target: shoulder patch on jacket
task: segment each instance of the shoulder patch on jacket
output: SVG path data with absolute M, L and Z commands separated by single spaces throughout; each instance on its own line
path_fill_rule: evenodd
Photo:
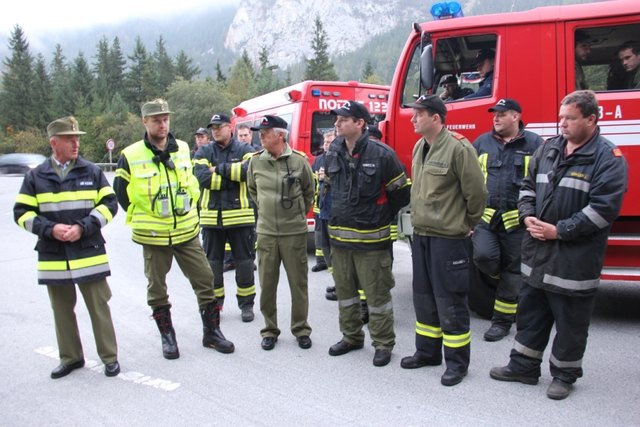
M 305 152 L 294 149 L 292 149 L 292 152 L 296 153 L 300 155 L 305 158 L 307 158 L 307 156 Z
M 454 131 L 450 131 L 453 137 L 454 136 L 456 139 L 461 140 L 465 139 L 467 138 L 463 135 L 459 133 Z
M 616 148 L 612 150 L 612 155 L 613 153 L 614 157 L 622 157 L 622 153 L 620 149 L 618 148 Z

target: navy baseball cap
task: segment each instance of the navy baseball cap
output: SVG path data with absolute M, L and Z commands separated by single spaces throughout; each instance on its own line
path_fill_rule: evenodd
M 261 123 L 257 126 L 249 128 L 253 131 L 257 131 L 261 129 L 276 128 L 287 129 L 288 125 L 286 121 L 280 117 L 276 116 L 269 115 L 265 115 Z
M 441 115 L 443 118 L 447 113 L 447 109 L 443 101 L 438 96 L 434 95 L 428 95 L 426 94 L 421 96 L 417 99 L 415 103 L 407 104 L 403 104 L 402 107 L 405 108 L 430 109 Z
M 353 117 L 357 119 L 362 119 L 366 122 L 369 122 L 371 119 L 370 115 L 366 107 L 362 104 L 354 100 L 350 100 L 346 102 L 339 108 L 331 110 L 331 114 L 347 117 Z
M 496 105 L 489 108 L 488 112 L 502 111 L 500 112 L 511 110 L 515 111 L 522 114 L 522 109 L 518 102 L 513 99 L 505 98 L 499 100 Z
M 231 122 L 229 116 L 228 116 L 224 114 L 214 114 L 211 119 L 209 124 L 208 124 L 207 128 L 209 128 L 215 125 L 228 124 Z

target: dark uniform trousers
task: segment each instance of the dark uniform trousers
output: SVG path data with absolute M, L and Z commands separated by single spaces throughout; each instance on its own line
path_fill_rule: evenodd
M 272 236 L 258 233 L 257 242 L 258 270 L 261 290 L 260 301 L 260 308 L 265 320 L 265 325 L 261 332 L 262 337 L 277 337 L 281 332 L 277 325 L 277 290 L 280 274 L 280 265 L 283 264 L 286 272 L 291 294 L 291 331 L 294 336 L 310 336 L 311 328 L 307 321 L 308 315 L 308 264 L 306 251 L 307 243 L 307 233 L 283 236 Z
M 320 232 L 316 234 L 316 246 L 318 243 L 318 238 L 320 241 L 320 246 L 322 250 L 324 260 L 330 272 L 332 272 L 331 251 L 330 239 L 328 230 L 328 226 L 329 220 L 323 219 L 318 219 L 316 224 L 319 224 Z
M 144 269 L 148 281 L 147 292 L 147 303 L 153 309 L 171 306 L 167 289 L 166 276 L 170 270 L 174 256 L 183 273 L 189 281 L 196 295 L 199 308 L 203 309 L 209 304 L 216 301 L 213 290 L 213 275 L 198 236 L 186 242 L 177 245 L 169 246 L 143 245 Z
M 394 277 L 391 271 L 391 257 L 388 249 L 378 250 L 350 250 L 331 246 L 331 257 L 339 309 L 339 323 L 344 340 L 352 344 L 362 344 L 364 340 L 363 323 L 361 319 L 359 287 L 363 290 L 366 295 L 369 309 L 369 330 L 373 346 L 377 349 L 386 349 L 391 350 L 395 345 L 394 318 L 392 299 L 390 291 L 395 285 Z
M 442 360 L 442 348 L 444 344 L 444 357 L 447 367 L 457 372 L 467 372 L 470 360 L 470 317 L 468 305 L 469 275 L 469 265 L 468 242 L 464 239 L 453 239 L 414 235 L 412 245 L 413 279 L 413 298 L 416 315 L 416 341 L 417 357 L 437 363 Z
M 48 291 L 53 312 L 60 360 L 62 364 L 67 365 L 83 360 L 84 356 L 76 318 L 74 310 L 77 299 L 76 289 L 74 285 L 47 285 Z M 98 354 L 103 364 L 114 363 L 117 359 L 117 343 L 110 310 L 108 303 L 112 295 L 106 279 L 100 279 L 89 283 L 77 284 L 85 302 L 91 321 Z
M 501 224 L 499 231 L 493 231 L 487 223 L 480 222 L 476 227 L 472 236 L 474 263 L 481 272 L 498 282 L 496 292 L 492 322 L 510 328 L 515 319 L 518 305 L 518 296 L 522 283 L 520 271 L 522 238 L 524 234 L 524 228 L 518 227 L 510 232 L 505 231 Z
M 588 330 L 592 313 L 595 305 L 595 295 L 585 297 L 581 296 L 570 296 L 551 292 L 535 288 L 524 283 L 520 294 L 519 311 L 517 318 L 517 331 L 513 348 L 510 355 L 509 367 L 515 372 L 525 375 L 539 377 L 541 373 L 540 367 L 544 351 L 548 343 L 552 328 L 555 322 L 556 334 L 552 346 L 550 357 L 550 371 L 552 376 L 572 384 L 583 375 L 582 360 L 587 342 Z
M 238 307 L 253 306 L 255 297 L 255 288 L 253 266 L 252 245 L 255 245 L 251 227 L 221 228 L 203 227 L 202 232 L 204 249 L 214 275 L 214 292 L 217 299 L 225 297 L 223 268 L 225 253 L 225 244 L 228 240 L 231 247 L 231 251 L 235 265 L 235 276 L 237 287 Z
M 316 214 L 315 219 L 314 232 L 315 254 L 317 264 L 327 264 L 326 258 L 328 258 L 328 252 L 325 256 L 324 248 L 322 244 L 322 226 L 321 221 Z

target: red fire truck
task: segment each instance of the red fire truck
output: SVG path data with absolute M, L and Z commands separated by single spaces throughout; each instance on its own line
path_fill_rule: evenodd
M 526 127 L 546 138 L 559 133 L 557 115 L 560 102 L 564 96 L 576 89 L 576 64 L 582 67 L 589 88 L 595 91 L 600 105 L 599 126 L 603 135 L 620 147 L 629 165 L 629 186 L 620 217 L 613 227 L 602 277 L 606 279 L 640 281 L 640 90 L 623 88 L 626 76 L 618 58 L 619 47 L 629 41 L 640 42 L 640 2 L 636 0 L 620 0 L 576 5 L 544 7 L 522 12 L 456 18 L 415 24 L 402 52 L 391 85 L 387 116 L 380 125 L 387 143 L 394 148 L 405 165 L 410 170 L 412 148 L 417 139 L 410 121 L 413 110 L 401 107 L 423 93 L 441 93 L 441 79 L 454 75 L 462 87 L 477 89 L 476 56 L 483 48 L 495 52 L 492 93 L 488 96 L 471 99 L 460 99 L 447 103 L 446 127 L 464 135 L 472 142 L 482 133 L 491 130 L 492 117 L 486 110 L 502 98 L 514 98 L 521 103 Z M 589 41 L 591 50 L 586 60 L 580 61 L 575 56 L 576 35 Z
M 304 81 L 299 83 L 243 102 L 233 109 L 232 125 L 236 131 L 239 125 L 244 124 L 254 126 L 260 123 L 264 115 L 276 115 L 286 120 L 289 125 L 289 142 L 293 149 L 305 152 L 312 163 L 314 158 L 322 149 L 324 132 L 334 128 L 335 117 L 330 114 L 330 110 L 338 108 L 349 100 L 355 100 L 364 104 L 376 121 L 382 120 L 387 110 L 389 87 L 385 86 L 361 83 L 356 81 L 342 82 L 320 81 Z M 313 215 L 309 214 L 308 221 L 309 231 L 313 231 L 314 224 Z M 252 143 L 259 147 L 260 143 L 258 134 L 254 131 Z

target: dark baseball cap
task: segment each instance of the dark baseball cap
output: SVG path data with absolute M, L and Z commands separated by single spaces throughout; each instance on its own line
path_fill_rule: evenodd
M 214 114 L 211 118 L 210 122 L 207 126 L 207 128 L 209 128 L 215 125 L 228 124 L 231 122 L 229 116 L 228 116 L 224 114 Z
M 455 75 L 447 75 L 441 80 L 440 85 L 440 86 L 444 86 L 446 84 L 450 84 L 455 83 L 453 84 L 458 84 L 458 81 Z
M 364 122 L 369 122 L 371 119 L 370 115 L 366 107 L 362 104 L 354 100 L 350 100 L 346 102 L 339 108 L 331 110 L 331 114 L 347 117 L 353 117 L 357 119 L 362 119 L 366 121 Z
M 512 110 L 522 114 L 522 109 L 518 102 L 513 99 L 503 98 L 498 101 L 496 105 L 489 108 L 488 111 L 490 112 Z
M 415 103 L 407 104 L 403 104 L 402 107 L 405 108 L 430 109 L 434 111 L 442 116 L 446 116 L 447 112 L 446 106 L 442 100 L 438 96 L 434 95 L 428 95 L 426 94 L 421 96 L 417 99 Z
M 287 129 L 288 125 L 286 121 L 280 117 L 276 116 L 269 115 L 265 115 L 261 123 L 257 126 L 249 128 L 253 131 L 257 131 L 261 129 L 276 128 Z
M 208 135 L 209 133 L 207 129 L 201 127 L 193 134 L 196 135 Z

